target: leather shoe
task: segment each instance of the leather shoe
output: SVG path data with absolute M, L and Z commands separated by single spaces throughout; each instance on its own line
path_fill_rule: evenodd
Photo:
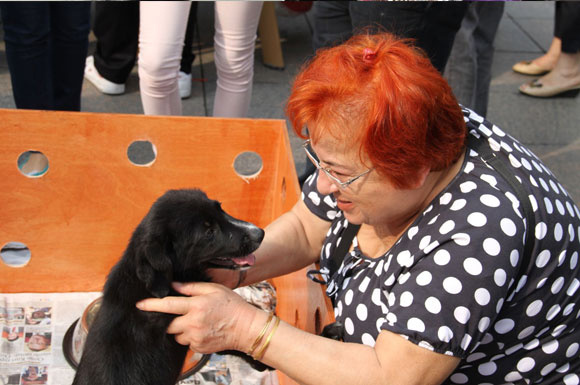
M 546 69 L 539 66 L 535 64 L 531 61 L 521 61 L 513 65 L 512 70 L 518 73 L 528 75 L 539 76 L 547 73 L 552 69 Z
M 576 96 L 580 91 L 580 83 L 575 84 L 566 86 L 546 86 L 541 83 L 540 79 L 537 79 L 531 82 L 523 84 L 519 87 L 519 91 L 524 94 L 535 97 L 546 98 L 557 96 Z

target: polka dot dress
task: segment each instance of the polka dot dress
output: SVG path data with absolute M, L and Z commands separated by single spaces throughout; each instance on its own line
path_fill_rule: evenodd
M 448 187 L 438 195 L 385 255 L 372 259 L 362 254 L 355 237 L 353 251 L 346 255 L 338 272 L 328 278 L 327 261 L 349 225 L 331 196 L 322 196 L 316 189 L 317 172 L 304 184 L 303 200 L 313 213 L 332 222 L 321 252 L 321 275 L 327 283 L 327 294 L 335 300 L 335 316 L 345 327 L 345 340 L 373 346 L 381 330 L 391 331 L 426 349 L 461 358 L 460 364 L 444 384 L 502 384 L 507 383 L 580 384 L 580 267 L 578 263 L 580 248 L 580 211 L 566 191 L 547 167 L 527 148 L 494 125 L 468 109 L 464 109 L 464 118 L 471 135 L 488 142 L 493 150 L 500 152 L 529 195 L 535 218 L 532 259 L 526 262 L 522 257 L 526 226 L 516 193 L 498 173 L 483 162 L 475 151 L 468 149 L 462 169 Z

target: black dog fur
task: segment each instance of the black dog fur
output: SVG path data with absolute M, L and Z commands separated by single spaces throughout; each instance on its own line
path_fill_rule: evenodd
M 101 307 L 90 328 L 73 385 L 174 385 L 178 379 L 188 347 L 180 345 L 165 331 L 175 315 L 140 311 L 135 306 L 137 301 L 153 296 L 180 295 L 172 289 L 171 282 L 210 281 L 206 271 L 209 267 L 240 268 L 232 259 L 251 254 L 259 245 L 264 235 L 263 230 L 249 223 L 238 220 L 225 213 L 218 202 L 211 200 L 201 190 L 171 190 L 158 199 L 134 232 L 122 258 L 112 269 L 105 284 Z

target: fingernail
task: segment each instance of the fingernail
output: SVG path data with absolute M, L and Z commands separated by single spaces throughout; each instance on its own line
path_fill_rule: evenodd
M 136 303 L 136 307 L 141 310 L 143 310 L 144 306 L 143 302 L 141 301 L 140 301 Z

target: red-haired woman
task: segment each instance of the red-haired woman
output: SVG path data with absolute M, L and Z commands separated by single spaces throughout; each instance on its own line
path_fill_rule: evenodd
M 343 327 L 343 342 L 305 333 L 241 301 L 227 287 L 213 283 L 196 283 L 176 286 L 188 298 L 148 299 L 138 305 L 143 309 L 184 315 L 176 318 L 167 332 L 176 334 L 177 341 L 203 353 L 232 348 L 246 352 L 304 384 L 381 384 L 578 383 L 580 374 L 580 315 L 578 307 L 580 279 L 580 211 L 549 169 L 525 146 L 482 117 L 458 105 L 448 85 L 420 51 L 388 34 L 354 36 L 343 45 L 320 51 L 296 78 L 287 106 L 288 116 L 299 136 L 307 126 L 311 148 L 307 154 L 318 169 L 304 184 L 302 201 L 268 227 L 254 267 L 243 274 L 215 274 L 216 280 L 232 287 L 295 271 L 313 262 L 321 262 L 318 280 L 322 279 L 335 306 L 336 319 Z

